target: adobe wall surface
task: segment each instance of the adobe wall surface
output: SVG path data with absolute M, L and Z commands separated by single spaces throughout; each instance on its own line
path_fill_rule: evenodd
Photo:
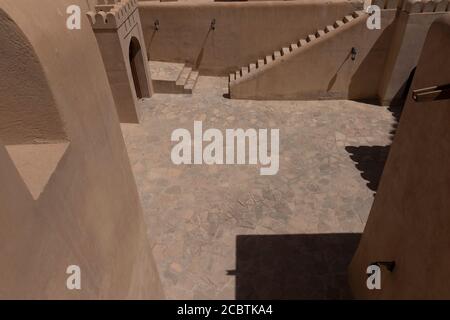
M 404 6 L 399 12 L 399 16 L 397 20 L 392 43 L 385 67 L 384 75 L 380 84 L 379 93 L 380 103 L 386 105 L 402 102 L 409 77 L 413 70 L 416 66 L 427 34 L 430 26 L 436 19 L 446 14 L 446 10 L 447 1 L 432 2 L 429 8 L 424 6 L 424 1 L 419 8 L 420 2 L 409 1 L 405 1 Z M 414 9 L 410 6 L 415 3 Z M 408 8 L 405 4 L 411 4 Z
M 0 298 L 43 299 L 160 298 L 163 294 L 147 237 L 138 195 L 121 133 L 112 95 L 95 38 L 87 18 L 82 15 L 82 29 L 70 31 L 66 27 L 66 7 L 77 3 L 87 12 L 86 2 L 79 0 L 41 0 L 38 5 L 35 0 L 0 0 L 0 33 L 17 28 L 8 35 L 13 39 L 20 34 L 29 41 L 48 81 L 50 93 L 63 124 L 64 131 L 67 135 L 68 145 L 40 196 L 34 200 L 4 145 L 0 144 Z M 66 268 L 70 265 L 80 265 L 82 290 L 69 291 L 66 287 Z M 45 145 L 32 145 L 42 151 L 36 154 L 43 156 L 54 149 L 47 150 Z M 1 46 L 10 45 L 10 41 L 5 41 Z M 27 164 L 35 165 L 32 157 Z M 9 79 L 0 78 L 2 84 Z M 0 70 L 0 75 L 5 74 L 6 70 Z M 16 69 L 22 66 L 12 64 Z
M 62 126 L 61 120 L 55 105 L 55 101 L 49 91 L 48 84 L 40 64 L 29 45 L 25 42 L 11 41 L 12 38 L 23 39 L 22 35 L 13 24 L 3 24 L 1 30 L 0 43 L 11 42 L 10 46 L 0 45 L 0 70 L 4 70 L 0 74 L 0 80 L 2 84 L 0 88 L 0 134 L 3 144 L 8 145 L 22 143 L 61 141 L 67 138 Z M 11 94 L 18 88 L 25 88 L 23 95 Z M 13 37 L 10 33 L 14 33 Z
M 154 60 L 178 62 L 185 62 L 198 67 L 203 74 L 220 75 L 226 75 L 231 72 L 290 43 L 295 40 L 302 38 L 356 10 L 361 9 L 363 5 L 363 1 L 311 1 L 293 1 L 217 2 L 213 3 L 203 2 L 168 2 L 164 3 L 149 1 L 140 1 L 140 12 L 149 59 Z M 212 19 L 216 19 L 216 27 L 215 31 L 209 31 Z M 159 32 L 154 30 L 154 23 L 158 19 L 160 24 Z
M 448 168 L 450 161 L 450 102 L 449 98 L 433 101 L 415 102 L 412 98 L 412 90 L 434 86 L 450 84 L 450 14 L 433 22 L 428 34 L 395 138 L 382 176 L 380 185 L 360 243 L 349 269 L 351 286 L 355 297 L 366 299 L 450 299 L 450 284 L 447 280 L 450 267 L 450 257 L 448 253 L 450 249 L 450 172 Z M 381 290 L 368 290 L 366 286 L 366 267 L 374 261 L 395 261 L 396 266 L 392 273 L 382 267 Z
M 231 84 L 231 97 L 243 99 L 276 99 L 280 100 L 293 99 L 305 100 L 328 99 L 354 99 L 371 100 L 377 98 L 377 87 L 382 75 L 384 64 L 389 47 L 392 34 L 392 24 L 396 15 L 396 10 L 382 10 L 381 30 L 369 30 L 366 25 L 367 15 L 363 18 L 348 23 L 312 41 L 304 46 L 277 60 L 269 67 L 249 77 L 244 77 Z M 350 53 L 353 47 L 356 49 L 355 61 L 351 59 Z

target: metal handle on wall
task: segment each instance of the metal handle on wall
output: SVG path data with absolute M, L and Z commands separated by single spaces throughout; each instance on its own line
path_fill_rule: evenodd
M 413 100 L 417 102 L 432 101 L 450 99 L 450 84 L 445 84 L 447 85 L 442 85 L 413 90 L 412 95 Z

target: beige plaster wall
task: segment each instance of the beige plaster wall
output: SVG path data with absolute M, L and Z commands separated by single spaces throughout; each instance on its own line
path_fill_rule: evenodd
M 306 45 L 277 60 L 269 66 L 253 73 L 253 75 L 240 78 L 232 83 L 230 92 L 232 98 L 247 99 L 277 99 L 281 100 L 290 99 L 355 99 L 370 100 L 377 99 L 377 90 L 383 71 L 383 66 L 389 49 L 396 10 L 382 10 L 381 30 L 369 30 L 366 25 L 366 18 L 360 18 L 351 22 L 312 41 Z M 354 61 L 350 58 L 351 47 L 356 47 L 357 53 Z
M 66 9 L 69 5 L 79 3 L 86 12 L 86 1 L 78 0 L 0 0 L 0 34 L 6 24 L 13 22 L 18 25 L 32 47 L 47 79 L 54 103 L 61 117 L 70 144 L 57 165 L 39 198 L 34 200 L 4 146 L 0 145 L 0 298 L 60 299 L 137 298 L 162 298 L 163 294 L 147 237 L 138 195 L 121 133 L 112 95 L 95 38 L 87 19 L 82 15 L 82 29 L 70 31 L 66 28 Z M 82 290 L 69 291 L 66 287 L 66 267 L 73 264 L 81 266 Z M 1 86 L 6 79 L 0 78 Z M 42 157 L 47 152 L 44 147 Z
M 46 143 L 65 140 L 66 136 L 61 119 L 55 104 L 54 98 L 49 89 L 44 72 L 32 47 L 26 42 L 26 38 L 14 22 L 8 20 L 3 11 L 1 18 L 3 22 L 0 26 L 0 59 L 0 80 L 2 84 L 0 88 L 0 139 L 4 145 L 31 143 Z
M 310 0 L 302 1 L 206 2 L 166 2 L 140 1 L 140 12 L 148 53 L 150 60 L 185 62 L 194 66 L 198 66 L 203 74 L 225 75 L 296 40 L 305 37 L 309 34 L 362 7 L 364 2 L 358 0 L 352 1 L 343 1 Z M 209 32 L 210 22 L 216 18 L 216 30 Z M 155 33 L 154 22 L 158 19 L 160 23 L 160 30 Z
M 411 73 L 416 66 L 427 34 L 430 26 L 432 22 L 446 13 L 444 12 L 433 12 L 411 13 L 402 10 L 399 15 L 394 33 L 393 39 L 379 91 L 380 102 L 385 105 L 401 101 L 406 87 L 406 83 Z
M 449 166 L 450 160 L 450 99 L 424 102 L 414 102 L 410 91 L 394 141 L 382 176 L 380 185 L 360 243 L 349 269 L 351 287 L 356 298 L 373 299 L 450 299 L 450 284 L 447 279 L 450 268 L 450 174 Z M 438 85 L 450 84 L 450 14 L 433 22 L 426 39 L 412 85 L 412 90 Z M 382 268 L 381 290 L 368 290 L 366 286 L 366 267 L 374 261 L 395 261 L 396 267 L 392 273 Z

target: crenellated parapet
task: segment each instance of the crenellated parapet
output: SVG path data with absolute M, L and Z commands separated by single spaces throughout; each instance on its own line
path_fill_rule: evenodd
M 427 1 L 419 0 L 406 0 L 403 5 L 402 10 L 411 13 L 420 13 L 441 12 L 450 11 L 449 0 L 431 0 Z
M 91 23 L 93 29 L 116 29 L 120 27 L 129 17 L 133 15 L 138 6 L 138 0 L 98 0 L 97 4 L 95 7 L 95 12 L 89 11 L 87 15 Z
M 386 10 L 393 9 L 399 9 L 405 11 L 409 13 L 418 13 L 437 12 L 441 12 L 450 11 L 449 0 L 372 0 L 372 5 L 376 5 L 382 9 Z
M 404 0 L 372 0 L 371 4 L 373 5 L 377 5 L 381 9 L 396 9 L 401 8 L 402 4 Z

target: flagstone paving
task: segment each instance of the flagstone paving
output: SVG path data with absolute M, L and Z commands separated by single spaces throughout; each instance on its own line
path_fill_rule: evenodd
M 142 105 L 142 121 L 139 125 L 127 124 L 122 125 L 123 132 L 140 195 L 152 248 L 167 298 L 172 299 L 222 299 L 272 297 L 292 297 L 336 298 L 349 297 L 345 285 L 345 268 L 357 244 L 358 234 L 362 232 L 374 198 L 373 177 L 369 171 L 382 168 L 390 141 L 390 132 L 395 120 L 388 108 L 350 101 L 260 101 L 230 100 L 223 96 L 227 91 L 227 79 L 201 76 L 193 95 L 173 94 L 156 94 Z M 185 128 L 192 132 L 194 120 L 202 120 L 204 129 L 217 128 L 223 131 L 228 128 L 280 128 L 280 170 L 275 176 L 261 176 L 257 165 L 174 165 L 171 161 L 171 132 L 178 128 Z M 278 265 L 292 265 L 295 270 L 283 270 L 275 275 L 274 269 Z M 349 234 L 357 234 L 350 243 L 338 239 L 348 239 Z M 284 247 L 289 248 L 286 252 L 287 257 L 282 257 Z M 236 263 L 244 269 L 236 271 Z M 250 280 L 252 272 L 258 276 Z M 260 290 L 262 281 L 266 283 Z

